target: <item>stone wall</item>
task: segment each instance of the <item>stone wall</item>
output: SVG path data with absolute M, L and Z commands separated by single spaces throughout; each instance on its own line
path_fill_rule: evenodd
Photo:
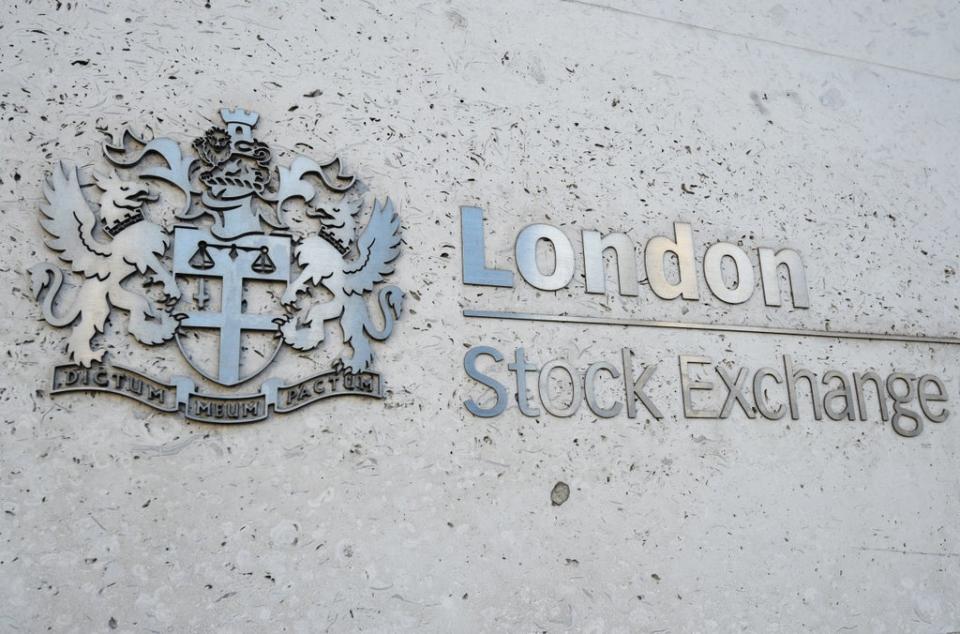
M 0 204 L 4 345 L 0 443 L 0 630 L 9 631 L 735 631 L 960 631 L 960 442 L 957 414 L 906 439 L 881 420 L 814 420 L 808 407 L 797 421 L 750 419 L 738 408 L 726 420 L 690 420 L 680 406 L 678 355 L 703 355 L 731 369 L 776 365 L 784 354 L 813 371 L 934 373 L 945 381 L 951 411 L 960 399 L 956 345 L 480 320 L 463 317 L 470 308 L 957 338 L 960 144 L 960 16 L 954 3 L 807 2 L 802 4 L 614 1 L 261 3 L 7 2 L 0 11 Z M 257 136 L 285 156 L 340 157 L 368 200 L 390 196 L 400 213 L 405 247 L 391 281 L 407 291 L 403 315 L 389 341 L 374 345 L 386 399 L 337 398 L 250 425 L 200 424 L 107 394 L 50 395 L 52 366 L 66 362 L 66 335 L 43 322 L 26 270 L 50 256 L 38 221 L 43 179 L 59 158 L 74 160 L 84 170 L 103 164 L 100 145 L 127 126 L 188 144 L 216 122 L 219 108 L 237 106 L 260 112 Z M 642 282 L 640 297 L 585 294 L 582 270 L 559 292 L 466 286 L 461 275 L 460 208 L 463 204 L 484 208 L 489 265 L 513 271 L 514 236 L 528 223 L 553 223 L 579 245 L 580 230 L 626 231 L 639 245 L 685 221 L 694 229 L 701 300 L 658 300 Z M 580 369 L 630 347 L 639 366 L 658 364 L 647 392 L 665 416 L 599 418 L 582 406 L 572 418 L 522 416 L 514 402 L 499 418 L 474 418 L 462 402 L 490 395 L 463 372 L 464 353 L 477 344 L 498 348 L 509 358 L 519 346 L 538 364 L 560 358 Z M 811 308 L 765 307 L 760 291 L 736 307 L 706 293 L 700 260 L 707 245 L 720 239 L 740 245 L 754 258 L 757 247 L 792 247 L 804 256 Z M 127 318 L 119 312 L 97 343 L 118 363 L 164 378 L 179 374 L 214 389 L 187 365 L 173 342 L 147 349 L 126 336 Z M 336 330 L 318 351 L 282 349 L 283 380 L 325 371 L 342 350 Z M 170 228 L 174 203 L 151 207 Z M 486 368 L 512 388 L 506 362 Z M 601 395 L 618 398 L 610 381 Z

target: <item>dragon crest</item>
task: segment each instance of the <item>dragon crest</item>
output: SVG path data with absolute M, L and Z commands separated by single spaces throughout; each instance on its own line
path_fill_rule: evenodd
M 383 397 L 383 386 L 373 366 L 373 341 L 387 340 L 402 312 L 404 294 L 397 286 L 385 284 L 401 252 L 400 219 L 391 200 L 374 201 L 363 231 L 357 231 L 365 200 L 354 191 L 355 178 L 345 173 L 339 157 L 323 162 L 295 154 L 288 165 L 274 167 L 271 147 L 253 136 L 260 117 L 254 112 L 238 108 L 220 110 L 222 125 L 212 127 L 185 148 L 170 138 L 144 139 L 127 129 L 102 148 L 111 170 L 87 171 L 59 161 L 44 181 L 40 217 L 45 243 L 61 262 L 44 262 L 29 268 L 32 290 L 45 320 L 54 326 L 71 328 L 66 347 L 72 366 L 58 367 L 53 392 L 88 389 L 118 391 L 166 411 L 183 408 L 188 417 L 219 422 L 261 420 L 270 408 L 284 412 L 331 395 L 350 394 Z M 216 397 L 191 392 L 192 380 L 183 376 L 175 389 L 147 376 L 110 365 L 111 376 L 127 378 L 110 385 L 89 378 L 104 372 L 106 347 L 96 346 L 114 307 L 128 313 L 127 331 L 140 343 L 159 346 L 174 339 L 185 360 L 201 376 L 225 388 L 244 383 L 270 366 L 283 344 L 305 353 L 324 344 L 326 322 L 338 321 L 347 350 L 331 368 L 328 388 L 312 377 L 313 392 L 299 384 L 284 387 L 272 378 L 263 383 L 260 394 Z M 153 218 L 149 205 L 160 198 L 153 185 L 171 186 L 180 195 L 174 201 L 176 224 L 168 229 Z M 160 285 L 160 292 L 134 291 L 138 275 L 146 286 Z M 379 316 L 373 316 L 367 297 L 376 291 Z M 272 289 L 255 302 L 251 300 L 250 288 Z M 74 291 L 67 282 L 69 276 L 80 283 Z

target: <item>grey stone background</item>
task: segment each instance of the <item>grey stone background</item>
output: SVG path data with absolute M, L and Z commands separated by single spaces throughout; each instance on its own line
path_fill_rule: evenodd
M 661 3 L 646 1 L 488 3 L 318 2 L 6 2 L 0 11 L 0 218 L 3 224 L 3 407 L 0 449 L 0 631 L 36 631 L 782 631 L 960 631 L 960 447 L 956 416 L 907 440 L 881 422 L 785 421 L 690 421 L 681 416 L 676 355 L 703 354 L 756 369 L 786 353 L 813 370 L 934 372 L 944 378 L 957 411 L 957 351 L 954 347 L 468 321 L 463 307 L 958 336 L 958 143 L 960 139 L 960 10 L 954 2 Z M 186 142 L 205 131 L 223 104 L 260 111 L 259 139 L 320 158 L 338 153 L 374 193 L 398 201 L 407 243 L 394 283 L 416 292 L 392 339 L 376 351 L 391 390 L 386 402 L 340 399 L 252 426 L 221 427 L 191 423 L 111 397 L 47 395 L 50 367 L 64 358 L 64 335 L 40 321 L 24 269 L 48 257 L 36 219 L 42 177 L 56 158 L 97 163 L 103 134 L 129 124 Z M 806 259 L 813 307 L 805 311 L 764 308 L 759 294 L 733 308 L 711 300 L 701 277 L 702 302 L 584 294 L 582 276 L 560 294 L 469 288 L 461 284 L 457 208 L 463 203 L 486 208 L 492 260 L 511 269 L 513 237 L 528 222 L 552 221 L 575 238 L 580 229 L 628 230 L 641 244 L 681 220 L 693 223 L 698 257 L 712 240 L 795 247 Z M 514 408 L 490 421 L 469 417 L 461 401 L 484 392 L 461 369 L 467 346 L 491 344 L 509 355 L 520 344 L 540 363 L 559 356 L 581 368 L 630 345 L 641 363 L 660 363 L 651 395 L 666 412 L 665 420 L 596 419 L 584 408 L 571 419 L 525 418 Z M 162 375 L 189 372 L 173 344 L 147 350 L 124 336 L 121 316 L 101 340 L 120 361 Z M 313 357 L 281 352 L 278 368 L 323 369 L 338 351 L 335 340 Z M 559 479 L 571 485 L 567 503 L 552 507 L 550 491 Z

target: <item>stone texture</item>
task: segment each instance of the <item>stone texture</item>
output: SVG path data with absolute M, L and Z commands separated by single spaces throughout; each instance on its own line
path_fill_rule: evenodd
M 406 3 L 211 3 L 5 3 L 0 12 L 0 205 L 4 342 L 0 466 L 0 629 L 10 631 L 769 631 L 948 631 L 960 629 L 960 474 L 957 416 L 906 440 L 880 422 L 749 421 L 738 411 L 727 421 L 691 421 L 680 416 L 677 354 L 701 354 L 756 368 L 787 354 L 811 369 L 932 372 L 946 379 L 951 399 L 959 398 L 955 347 L 469 321 L 460 312 L 466 306 L 678 320 L 956 336 L 960 117 L 956 5 L 945 2 L 906 3 L 863 11 L 859 5 L 818 0 L 796 12 L 768 2 L 721 11 L 702 1 L 671 10 L 652 2 Z M 132 123 L 187 142 L 207 128 L 220 106 L 242 105 L 261 112 L 260 139 L 321 158 L 338 152 L 374 192 L 398 201 L 407 245 L 394 281 L 414 294 L 392 340 L 376 350 L 391 391 L 386 402 L 339 400 L 252 426 L 224 427 L 190 423 L 110 397 L 46 395 L 49 367 L 63 358 L 64 334 L 40 322 L 24 269 L 47 255 L 36 219 L 42 176 L 56 158 L 97 161 L 103 133 Z M 584 295 L 582 278 L 558 294 L 463 287 L 457 209 L 463 203 L 486 208 L 492 260 L 511 269 L 513 238 L 526 223 L 548 221 L 566 229 L 628 230 L 639 241 L 668 232 L 676 219 L 693 223 L 699 251 L 719 239 L 755 246 L 794 246 L 805 256 L 813 306 L 805 311 L 763 308 L 761 294 L 734 308 L 704 295 L 700 303 Z M 466 346 L 524 347 L 538 363 L 565 357 L 578 368 L 632 346 L 640 363 L 660 363 L 650 396 L 666 410 L 664 420 L 594 419 L 584 408 L 572 418 L 525 418 L 514 408 L 490 421 L 470 417 L 461 401 L 481 392 L 461 369 Z M 119 362 L 160 374 L 188 371 L 173 347 L 142 349 L 112 326 L 105 341 Z M 332 345 L 312 360 L 284 352 L 287 361 L 321 369 L 338 350 Z M 553 507 L 546 492 L 560 479 L 571 486 L 569 501 Z

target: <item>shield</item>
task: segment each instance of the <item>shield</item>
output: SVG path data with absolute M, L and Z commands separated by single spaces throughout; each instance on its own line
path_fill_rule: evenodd
M 217 238 L 204 228 L 177 226 L 174 232 L 174 273 L 185 292 L 178 311 L 185 314 L 177 334 L 178 347 L 190 365 L 206 378 L 225 386 L 237 385 L 257 375 L 271 363 L 282 343 L 278 329 L 283 320 L 283 311 L 278 298 L 289 281 L 291 257 L 291 239 L 289 235 L 254 233 L 227 240 Z

